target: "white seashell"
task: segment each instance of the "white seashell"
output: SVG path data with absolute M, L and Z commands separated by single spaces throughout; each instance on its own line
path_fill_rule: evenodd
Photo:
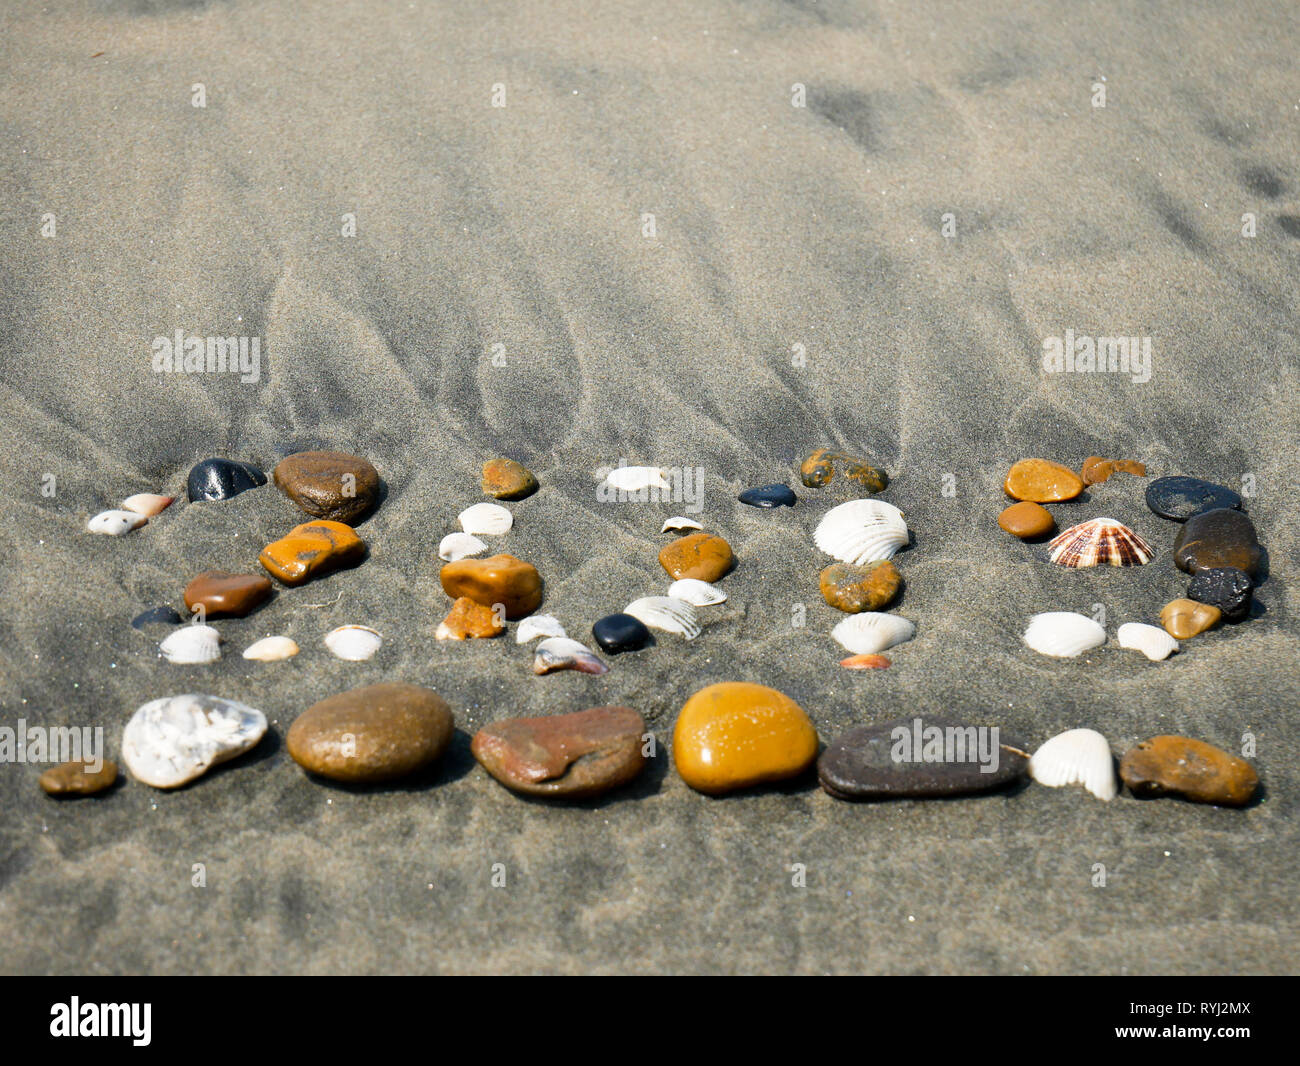
M 197 778 L 214 765 L 230 759 L 254 747 L 267 731 L 267 719 L 261 711 L 238 702 L 209 695 L 187 694 L 153 700 L 137 709 L 124 729 L 121 745 L 122 756 L 132 775 L 145 784 L 158 788 L 175 788 Z
M 86 527 L 87 531 L 92 533 L 119 536 L 131 531 L 147 523 L 147 519 L 144 515 L 128 510 L 105 510 L 89 520 Z
M 1104 628 L 1094 620 L 1084 615 L 1072 612 L 1044 612 L 1032 617 L 1022 639 L 1031 649 L 1048 656 L 1061 658 L 1074 657 L 1102 645 L 1106 638 Z
M 540 675 L 563 669 L 573 669 L 581 672 L 599 675 L 608 672 L 608 666 L 590 649 L 581 643 L 566 637 L 549 637 L 537 645 L 533 666 L 534 673 Z
M 1140 651 L 1153 661 L 1162 661 L 1179 650 L 1179 643 L 1163 628 L 1148 624 L 1138 623 L 1125 623 L 1118 628 L 1117 636 L 1120 647 Z
M 217 630 L 211 626 L 199 624 L 189 624 L 176 629 L 161 642 L 159 649 L 163 656 L 170 662 L 180 664 L 208 664 L 221 658 L 221 637 Z
M 267 662 L 285 660 L 298 654 L 299 648 L 295 641 L 285 636 L 273 635 L 261 639 L 248 647 L 242 654 L 244 659 Z
M 679 599 L 696 606 L 716 605 L 726 601 L 728 595 L 716 586 L 698 579 L 687 579 L 675 580 L 667 590 L 668 597 Z
M 555 637 L 562 638 L 567 637 L 565 629 L 558 619 L 550 615 L 531 615 L 520 622 L 516 630 L 516 644 L 524 644 L 541 637 Z
M 692 530 L 702 530 L 703 528 L 699 522 L 684 516 L 674 516 L 664 521 L 661 532 Z
M 469 533 L 461 532 L 446 535 L 440 542 L 438 552 L 439 558 L 445 561 L 453 562 L 463 558 L 475 556 L 486 550 L 488 546 L 481 540 Z
M 1099 733 L 1090 729 L 1073 729 L 1060 734 L 1044 743 L 1032 756 L 1029 763 L 1029 773 L 1035 781 L 1049 787 L 1060 787 L 1073 784 L 1081 784 L 1097 798 L 1108 801 L 1117 795 L 1118 787 L 1113 758 L 1108 741 Z
M 620 466 L 609 471 L 603 480 L 602 485 L 606 489 L 624 492 L 635 492 L 652 487 L 666 490 L 672 488 L 664 477 L 664 473 L 661 468 L 645 466 Z
M 915 624 L 901 616 L 880 612 L 863 612 L 844 619 L 831 630 L 831 636 L 847 650 L 855 654 L 874 654 L 914 638 Z
M 480 503 L 471 506 L 460 513 L 458 520 L 462 530 L 471 536 L 479 534 L 496 536 L 508 532 L 513 526 L 513 514 L 506 508 L 498 504 Z
M 376 630 L 362 625 L 345 625 L 335 629 L 325 636 L 324 642 L 328 650 L 338 658 L 348 661 L 364 661 L 374 657 L 382 643 L 382 637 Z
M 860 499 L 838 505 L 825 514 L 814 533 L 814 542 L 820 550 L 842 561 L 857 565 L 888 559 L 909 543 L 908 529 L 902 512 L 896 507 L 883 501 L 872 499 Z
M 153 517 L 160 513 L 174 502 L 175 497 L 144 493 L 131 496 L 121 504 L 123 509 L 146 517 Z
M 653 596 L 636 599 L 624 608 L 624 613 L 635 617 L 648 627 L 682 635 L 689 641 L 698 636 L 701 631 L 693 604 L 685 600 L 668 596 Z

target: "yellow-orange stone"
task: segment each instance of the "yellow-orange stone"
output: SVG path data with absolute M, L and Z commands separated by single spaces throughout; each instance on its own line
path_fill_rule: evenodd
M 678 539 L 665 546 L 659 554 L 659 560 L 666 572 L 676 580 L 691 578 L 709 582 L 717 581 L 735 566 L 734 556 L 729 544 L 722 537 L 705 533 L 695 533 Z
M 1061 464 L 1038 458 L 1020 460 L 1012 466 L 1004 482 L 1004 491 L 1012 498 L 1040 503 L 1065 501 L 1076 497 L 1084 490 L 1084 482 L 1077 473 Z
M 330 520 L 317 520 L 294 527 L 290 533 L 265 547 L 259 556 L 259 562 L 273 576 L 286 585 L 298 585 L 327 571 L 359 562 L 365 553 L 365 544 L 350 526 Z
M 673 758 L 679 774 L 692 789 L 714 795 L 795 776 L 810 767 L 818 755 L 818 736 L 812 723 L 798 704 L 776 689 L 748 682 L 729 682 L 711 685 L 695 693 L 687 700 L 678 717 L 673 734 Z

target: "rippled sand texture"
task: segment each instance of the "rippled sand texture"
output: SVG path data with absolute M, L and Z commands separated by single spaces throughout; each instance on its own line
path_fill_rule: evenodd
M 0 238 L 0 716 L 45 725 L 103 725 L 113 756 L 130 712 L 157 696 L 203 690 L 261 707 L 273 724 L 260 750 L 174 795 L 130 783 L 104 799 L 55 805 L 37 790 L 38 765 L 0 766 L 0 930 L 4 969 L 21 972 L 645 971 L 1136 972 L 1295 971 L 1297 955 L 1296 493 L 1300 131 L 1294 64 L 1300 17 L 1284 5 L 1150 12 L 1143 6 L 778 3 L 600 4 L 570 16 L 536 4 L 149 2 L 22 3 L 0 13 Z M 905 713 L 955 712 L 1039 743 L 1074 725 L 1101 729 L 1118 753 L 1148 734 L 1182 731 L 1231 749 L 1254 732 L 1267 798 L 1243 812 L 1044 789 L 947 803 L 840 804 L 806 782 L 720 802 L 692 794 L 666 765 L 675 711 L 698 686 L 730 678 L 774 684 L 802 703 L 823 734 Z M 550 611 L 581 637 L 598 616 L 665 589 L 658 528 L 682 504 L 599 504 L 594 471 L 619 461 L 705 469 L 704 525 L 730 539 L 740 562 L 701 638 L 615 659 L 607 676 L 534 676 L 514 638 L 459 647 L 432 637 L 449 604 L 437 582 L 437 542 L 478 493 L 478 466 L 497 453 L 528 463 L 543 481 L 499 546 L 539 566 Z M 1062 525 L 1105 514 L 1133 525 L 1160 553 L 1141 570 L 1063 571 L 997 529 L 1001 479 L 1012 460 L 1038 454 L 1077 466 L 1089 454 L 1146 460 L 1149 470 L 1257 485 L 1248 506 L 1271 557 L 1256 620 L 1193 640 L 1165 664 L 1117 648 L 1116 625 L 1155 617 L 1187 584 L 1170 560 L 1175 528 L 1145 510 L 1141 481 L 1120 474 L 1057 513 Z M 181 504 L 122 539 L 83 534 L 86 517 L 138 491 L 182 492 L 188 466 L 212 454 L 261 463 L 312 445 L 356 451 L 380 468 L 388 500 L 361 529 L 372 555 L 360 568 L 278 596 L 251 619 L 219 621 L 227 656 L 213 667 L 172 667 L 127 622 L 207 569 L 253 570 L 258 550 L 302 518 L 272 486 L 215 506 Z M 916 541 L 898 560 L 917 634 L 886 671 L 840 671 L 810 532 L 841 492 L 803 490 L 796 509 L 763 514 L 734 502 L 741 488 L 791 478 L 798 455 L 821 444 L 847 447 L 885 465 Z M 638 707 L 664 745 L 643 783 L 607 804 L 557 808 L 513 798 L 472 764 L 467 737 L 486 720 L 603 704 Z M 391 791 L 346 791 L 307 781 L 282 747 L 290 721 L 317 698 L 381 679 L 430 684 L 451 702 L 461 733 L 440 772 Z M 261 338 L 261 380 L 152 372 L 150 343 L 176 331 Z M 1152 338 L 1152 379 L 1041 372 L 1042 340 L 1065 332 Z M 1032 613 L 1105 606 L 1110 642 L 1081 661 L 1048 661 L 1018 641 Z M 374 626 L 386 643 L 368 664 L 330 659 L 320 638 L 344 622 Z M 290 634 L 304 651 L 286 664 L 246 664 L 239 650 L 272 631 Z

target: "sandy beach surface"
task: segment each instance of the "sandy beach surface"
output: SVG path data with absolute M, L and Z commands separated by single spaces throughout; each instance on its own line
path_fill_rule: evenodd
M 547 4 L 252 0 L 14 0 L 0 14 L 0 555 L 0 724 L 103 726 L 110 757 L 134 708 L 170 693 L 209 692 L 261 707 L 273 724 L 255 752 L 174 793 L 128 781 L 106 797 L 57 803 L 36 788 L 42 765 L 0 765 L 0 967 L 15 973 L 1272 973 L 1298 970 L 1300 687 L 1295 614 L 1300 426 L 1300 77 L 1300 13 L 1285 4 L 1217 5 L 774 2 Z M 1034 746 L 1072 726 L 1100 729 L 1118 754 L 1153 733 L 1184 733 L 1234 751 L 1253 733 L 1263 798 L 1244 811 L 1041 787 L 954 801 L 853 804 L 831 799 L 811 779 L 719 800 L 693 793 L 670 768 L 671 725 L 690 693 L 718 680 L 757 680 L 797 699 L 827 741 L 849 725 L 938 712 L 1005 729 Z M 548 610 L 581 638 L 598 617 L 665 588 L 659 525 L 692 501 L 601 503 L 596 472 L 620 462 L 703 471 L 697 519 L 732 542 L 739 562 L 700 637 L 613 659 L 609 674 L 532 676 L 530 651 L 506 639 L 455 644 L 432 637 L 449 604 L 438 583 L 437 543 L 479 492 L 479 465 L 499 454 L 527 463 L 543 483 L 498 544 L 542 571 Z M 1117 646 L 1115 626 L 1156 616 L 1188 583 L 1171 562 L 1176 527 L 1146 510 L 1143 480 L 1120 474 L 1056 511 L 1061 526 L 1105 514 L 1129 523 L 1159 549 L 1147 567 L 1066 571 L 996 527 L 1007 466 L 1026 455 L 1079 464 L 1089 455 L 1145 460 L 1151 475 L 1194 474 L 1241 490 L 1270 560 L 1251 620 L 1198 637 L 1161 664 Z M 273 485 L 216 504 L 181 503 L 119 539 L 84 533 L 88 517 L 138 491 L 182 494 L 190 465 L 214 455 L 260 464 L 314 446 L 366 455 L 385 479 L 387 499 L 360 529 L 371 555 L 360 567 L 278 595 L 250 618 L 217 622 L 228 650 L 212 667 L 172 666 L 130 621 L 209 568 L 256 572 L 259 549 L 304 519 Z M 885 671 L 842 671 L 811 533 L 826 509 L 854 494 L 799 485 L 795 464 L 815 446 L 841 446 L 885 466 L 915 542 L 896 558 L 916 633 Z M 638 783 L 597 803 L 558 805 L 518 799 L 475 766 L 468 739 L 486 721 L 613 703 L 636 707 L 660 739 L 659 755 Z M 438 770 L 393 788 L 347 789 L 308 779 L 283 747 L 293 718 L 321 697 L 384 679 L 431 686 L 452 704 L 459 733 Z M 175 334 L 258 338 L 257 375 L 154 372 L 151 345 Z M 1148 338 L 1150 373 L 1045 373 L 1043 341 L 1066 334 Z M 1075 661 L 1045 659 L 1018 639 L 1034 612 L 1102 608 L 1109 642 Z M 345 622 L 378 628 L 386 643 L 367 664 L 333 660 L 321 637 Z M 777 480 L 796 486 L 798 506 L 767 513 L 737 503 L 739 490 Z M 271 632 L 292 635 L 304 651 L 287 663 L 250 664 L 238 652 Z

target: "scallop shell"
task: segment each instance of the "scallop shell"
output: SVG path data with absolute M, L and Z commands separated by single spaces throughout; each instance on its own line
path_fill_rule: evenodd
M 1106 638 L 1104 628 L 1090 617 L 1072 612 L 1044 612 L 1032 617 L 1023 635 L 1024 643 L 1037 652 L 1048 656 L 1060 658 L 1074 657 L 1104 644 Z
M 540 675 L 563 669 L 573 669 L 581 672 L 599 675 L 608 672 L 608 666 L 587 647 L 580 642 L 564 637 L 549 637 L 537 645 L 533 666 L 534 673 Z
M 139 707 L 128 722 L 122 735 L 121 754 L 132 775 L 142 782 L 156 788 L 174 788 L 193 780 L 215 765 L 235 757 L 255 746 L 266 733 L 267 719 L 261 711 L 238 702 L 209 695 L 187 694 L 154 700 Z
M 284 660 L 299 654 L 299 646 L 289 637 L 278 635 L 274 635 L 260 639 L 246 649 L 242 654 L 244 659 L 267 662 Z
M 382 637 L 375 629 L 361 625 L 345 625 L 335 629 L 325 636 L 324 642 L 328 650 L 338 658 L 348 661 L 364 661 L 374 657 L 382 644 Z
M 727 594 L 716 586 L 702 580 L 687 578 L 674 581 L 667 590 L 667 597 L 683 600 L 695 606 L 707 606 L 726 602 Z
M 175 501 L 175 497 L 144 493 L 131 496 L 122 503 L 122 509 L 147 517 L 153 517 L 162 512 Z
M 832 629 L 831 635 L 843 647 L 856 655 L 873 655 L 911 639 L 915 634 L 915 624 L 900 616 L 879 612 L 863 612 L 844 619 Z
M 1112 518 L 1101 517 L 1073 526 L 1062 532 L 1049 543 L 1049 560 L 1057 565 L 1074 568 L 1092 567 L 1106 563 L 1113 566 L 1143 565 L 1151 560 L 1155 553 L 1153 548 L 1133 530 Z
M 516 630 L 516 644 L 522 644 L 527 643 L 540 637 L 552 637 L 563 638 L 567 637 L 564 627 L 554 616 L 544 615 L 530 615 L 520 622 Z
M 1125 623 L 1118 628 L 1117 637 L 1120 647 L 1140 651 L 1153 661 L 1162 661 L 1179 650 L 1179 644 L 1171 635 L 1162 628 L 1153 625 L 1140 623 Z
M 888 559 L 909 542 L 908 529 L 902 512 L 895 506 L 876 499 L 852 500 L 832 508 L 822 519 L 814 534 L 814 542 L 819 549 L 841 561 L 857 565 Z
M 486 550 L 488 546 L 483 541 L 469 533 L 460 532 L 448 534 L 440 541 L 438 552 L 439 558 L 445 561 L 453 562 L 463 558 L 474 556 Z
M 170 662 L 180 664 L 208 664 L 221 658 L 221 637 L 217 630 L 211 626 L 198 624 L 189 624 L 176 629 L 161 642 L 159 649 L 163 656 Z
M 624 613 L 636 618 L 649 628 L 682 635 L 689 641 L 699 635 L 701 628 L 698 622 L 694 605 L 688 601 L 670 596 L 652 596 L 635 599 L 624 608 Z
M 666 519 L 661 528 L 661 532 L 692 530 L 702 530 L 703 526 L 699 522 L 684 516 L 676 516 Z
M 513 515 L 508 509 L 498 504 L 480 503 L 468 507 L 458 515 L 458 522 L 461 528 L 466 534 L 475 535 L 481 534 L 495 536 L 504 534 L 513 527 Z
M 1081 783 L 1091 794 L 1105 801 L 1113 799 L 1118 793 L 1118 784 L 1114 767 L 1114 760 L 1109 743 L 1103 735 L 1091 729 L 1073 729 L 1060 734 L 1045 742 L 1032 756 L 1029 763 L 1029 773 L 1035 781 L 1049 787 L 1059 787 Z
M 142 514 L 129 510 L 114 510 L 102 511 L 89 520 L 86 527 L 87 531 L 92 533 L 119 536 L 131 531 L 147 523 L 147 518 Z
M 672 488 L 664 477 L 664 473 L 661 468 L 645 466 L 619 466 L 608 471 L 601 484 L 608 489 L 624 492 L 635 492 L 652 487 L 666 490 Z

